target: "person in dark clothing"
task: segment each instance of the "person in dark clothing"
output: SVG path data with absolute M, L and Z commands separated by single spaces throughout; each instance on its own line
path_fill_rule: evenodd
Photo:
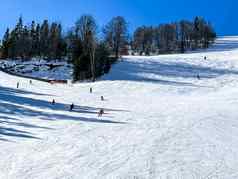
M 30 83 L 31 86 L 32 84 L 32 80 L 31 79 L 29 83 Z
M 54 99 L 53 98 L 52 105 L 55 105 L 56 103 Z
M 71 112 L 74 108 L 74 106 L 73 102 L 70 106 L 70 110 Z
M 90 93 L 94 92 L 93 91 L 91 87 L 90 89 Z
M 18 89 L 20 84 L 19 83 L 18 81 L 17 85 L 17 89 Z
M 104 96 L 101 96 L 101 101 L 104 101 Z
M 103 114 L 105 114 L 104 109 L 100 109 L 99 114 L 98 112 L 98 117 L 102 117 Z
M 198 81 L 199 80 L 201 79 L 201 78 L 199 74 L 197 76 Z

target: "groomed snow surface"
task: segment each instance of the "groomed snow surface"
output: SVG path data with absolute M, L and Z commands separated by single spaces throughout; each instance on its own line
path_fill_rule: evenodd
M 85 83 L 70 85 L 51 84 L 35 81 L 30 85 L 27 79 L 13 77 L 1 72 L 0 74 L 0 179 L 102 179 L 200 179 L 238 179 L 238 37 L 225 37 L 218 39 L 213 47 L 205 51 L 180 55 L 164 55 L 153 57 L 126 57 L 120 62 L 113 66 L 111 73 L 95 83 Z M 99 118 L 97 114 L 102 107 L 106 114 Z M 75 103 L 75 110 L 70 113 L 69 108 L 70 103 Z M 56 102 L 55 107 L 50 103 L 54 98 Z M 17 82 L 21 83 L 20 88 L 16 89 Z M 93 94 L 88 93 L 91 86 L 93 90 Z M 104 96 L 105 101 L 100 101 L 100 96 Z M 208 60 L 203 60 L 206 55 Z M 198 74 L 201 79 L 197 78 Z

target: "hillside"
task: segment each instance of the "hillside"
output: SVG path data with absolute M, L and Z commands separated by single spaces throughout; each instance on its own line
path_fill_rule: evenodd
M 41 59 L 34 59 L 34 58 L 31 60 L 15 60 L 9 59 L 0 61 L 0 68 L 17 75 L 22 75 L 26 77 L 37 78 L 47 80 L 72 80 L 73 69 L 72 64 L 68 63 L 64 60 L 49 60 L 49 61 Z
M 28 79 L 19 78 L 0 72 L 0 156 L 0 178 L 11 179 L 71 178 L 75 179 L 90 178 L 139 178 L 180 178 L 186 179 L 199 178 L 238 178 L 238 138 L 238 110 L 238 37 L 224 37 L 218 39 L 214 46 L 207 50 L 193 53 L 142 57 L 133 56 L 124 57 L 121 62 L 113 66 L 111 73 L 95 83 L 86 83 L 62 85 L 56 85 L 35 81 L 30 85 Z M 97 112 L 103 108 L 106 114 L 99 118 Z M 76 105 L 73 112 L 69 111 L 69 106 L 72 102 Z M 88 93 L 91 86 L 93 90 L 93 94 Z M 57 105 L 50 104 L 54 98 Z M 100 96 L 104 96 L 105 101 L 100 101 Z M 20 86 L 16 88 L 18 81 Z

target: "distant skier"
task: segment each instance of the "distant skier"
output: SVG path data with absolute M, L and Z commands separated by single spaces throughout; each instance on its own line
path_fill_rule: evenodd
M 70 110 L 71 112 L 74 108 L 74 106 L 73 102 L 70 106 Z
M 55 99 L 53 99 L 52 104 L 53 105 L 55 105 L 56 104 Z
M 204 60 L 207 60 L 207 57 L 205 55 Z
M 20 84 L 19 83 L 18 81 L 17 83 L 17 89 L 18 89 Z
M 90 93 L 94 92 L 93 91 L 92 87 L 91 89 L 90 87 Z
M 29 81 L 30 85 L 34 84 L 32 82 L 32 80 Z
M 101 101 L 104 101 L 104 96 L 101 96 Z
M 100 109 L 99 114 L 98 112 L 98 117 L 102 117 L 103 115 L 104 113 L 105 115 L 104 109 Z
M 199 74 L 197 76 L 198 81 L 199 80 L 201 79 L 201 78 Z

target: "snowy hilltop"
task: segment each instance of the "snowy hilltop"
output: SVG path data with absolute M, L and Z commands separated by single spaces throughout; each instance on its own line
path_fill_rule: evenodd
M 234 179 L 238 178 L 238 143 L 237 139 L 238 131 L 238 37 L 225 37 L 217 39 L 214 45 L 208 49 L 184 54 L 176 54 L 147 57 L 141 56 L 126 56 L 112 67 L 112 71 L 95 83 L 53 84 L 12 76 L 0 71 L 0 156 L 0 179 L 37 179 L 46 178 L 55 179 L 60 178 L 64 179 L 133 178 L 192 179 L 209 178 Z M 103 110 L 102 116 L 97 115 Z

